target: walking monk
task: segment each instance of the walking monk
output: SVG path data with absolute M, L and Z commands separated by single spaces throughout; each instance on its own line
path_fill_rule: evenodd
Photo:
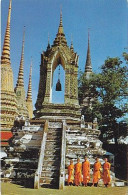
M 82 168 L 83 178 L 83 182 L 84 186 L 87 186 L 88 182 L 89 184 L 90 178 L 90 163 L 87 159 L 87 157 L 85 157 L 85 160 L 82 164 Z
M 110 174 L 110 170 L 111 164 L 109 163 L 107 158 L 104 159 L 105 163 L 103 165 L 103 181 L 105 186 L 107 187 L 110 183 L 111 179 Z
M 68 167 L 68 185 L 73 185 L 74 181 L 74 169 L 73 160 L 70 160 L 70 165 Z
M 81 175 L 82 171 L 82 163 L 81 165 L 80 160 L 78 157 L 77 162 L 75 165 L 75 185 L 78 186 L 81 184 L 82 180 L 82 173 Z
M 97 187 L 99 179 L 101 178 L 100 174 L 101 164 L 99 161 L 99 158 L 96 158 L 96 162 L 94 163 L 93 170 L 93 185 Z

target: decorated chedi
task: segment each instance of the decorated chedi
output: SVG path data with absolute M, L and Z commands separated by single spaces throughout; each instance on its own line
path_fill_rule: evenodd
M 89 77 L 92 72 L 92 67 L 91 60 L 90 47 L 90 35 L 88 30 L 88 45 L 87 54 L 85 66 L 85 73 L 87 78 L 89 78 Z
M 16 96 L 17 102 L 18 116 L 20 117 L 24 117 L 24 120 L 27 116 L 28 118 L 28 111 L 26 103 L 25 93 L 24 84 L 24 72 L 23 68 L 24 60 L 24 46 L 25 36 L 25 32 L 24 30 L 23 37 L 22 48 L 21 57 L 19 70 L 17 82 L 15 89 Z
M 16 96 L 14 91 L 13 80 L 13 72 L 11 67 L 10 54 L 10 28 L 11 10 L 11 0 L 10 0 L 9 7 L 7 23 L 6 30 L 3 47 L 1 59 L 1 144 L 2 146 L 6 146 L 8 145 L 8 141 L 12 136 L 11 129 L 14 123 L 14 120 L 17 114 L 17 105 Z
M 33 111 L 32 96 L 32 61 L 31 63 L 30 70 L 29 79 L 28 88 L 26 100 L 27 107 L 30 120 L 33 116 Z
M 87 53 L 85 66 L 85 70 L 84 72 L 86 79 L 89 79 L 92 73 L 93 73 L 91 59 L 90 44 L 90 34 L 88 29 L 88 44 Z M 92 108 L 92 103 L 95 101 L 94 98 L 90 97 L 87 87 L 85 93 L 84 91 L 83 99 L 81 101 L 80 106 L 81 104 L 81 109 L 86 108 Z

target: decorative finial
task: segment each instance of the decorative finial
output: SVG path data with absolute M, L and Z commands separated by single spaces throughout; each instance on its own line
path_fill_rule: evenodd
M 48 34 L 48 43 L 47 50 L 50 49 L 50 45 L 49 36 L 49 31 Z
M 62 7 L 60 10 L 60 22 L 58 32 L 58 34 L 64 34 L 63 28 L 62 17 Z
M 65 45 L 66 47 L 67 43 L 64 32 L 63 28 L 62 17 L 62 9 L 60 9 L 60 21 L 59 25 L 58 32 L 55 39 L 53 44 L 56 45 Z
M 10 26 L 11 12 L 11 6 L 12 0 L 10 0 L 9 5 L 8 16 L 6 29 L 4 41 L 2 54 L 1 59 L 1 64 L 10 65 Z
M 88 28 L 88 39 L 90 39 L 90 28 Z
M 64 25 L 62 23 L 62 4 L 60 7 L 60 26 Z

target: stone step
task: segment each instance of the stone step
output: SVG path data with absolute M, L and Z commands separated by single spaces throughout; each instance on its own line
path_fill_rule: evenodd
M 44 157 L 44 161 L 59 160 L 60 160 L 60 154 L 59 156 L 57 155 L 58 156 L 54 155 L 56 156 L 52 155 L 53 156 L 49 155 L 45 155 Z
M 58 132 L 62 131 L 62 128 L 55 128 L 49 127 L 48 129 L 48 133 L 51 132 Z
M 51 140 L 49 139 L 53 140 L 60 139 L 62 137 L 59 135 L 53 135 L 55 136 L 51 135 L 48 135 L 47 138 L 47 140 Z
M 45 155 L 52 155 L 50 154 L 54 155 L 52 154 L 57 155 L 55 154 L 59 155 L 61 151 L 60 148 L 52 149 L 48 148 L 46 149 L 45 150 Z
M 59 166 L 46 166 L 48 165 L 42 167 L 42 171 L 58 171 L 60 169 Z
M 55 141 L 46 141 L 46 148 L 49 147 L 57 146 L 55 147 L 60 146 L 60 142 L 58 141 L 59 142 Z
M 60 161 L 56 160 L 57 161 L 53 160 L 44 160 L 43 165 L 44 166 L 59 166 L 60 165 Z
M 49 145 L 51 144 L 47 144 L 45 147 L 45 151 L 48 150 L 49 151 L 53 150 L 57 150 L 60 149 L 60 145 L 56 144 L 58 145 L 53 144 Z
M 51 178 L 53 177 L 41 177 L 40 180 L 40 185 L 43 184 L 57 184 L 59 181 L 59 177 L 58 176 L 56 177 Z
M 49 139 L 51 140 L 46 140 L 46 144 L 49 143 L 47 144 L 51 143 L 55 144 L 53 143 L 57 144 L 60 144 L 61 142 L 61 140 L 59 139 L 55 140 L 51 139 L 53 140 Z
M 48 129 L 48 133 L 61 133 L 62 131 L 62 129 Z
M 60 150 L 60 146 L 56 145 L 52 145 L 52 147 L 50 146 L 49 148 L 49 145 L 46 145 L 45 147 L 45 151 L 48 151 L 57 150 L 55 151 Z
M 51 177 L 49 178 L 53 177 L 51 178 L 56 177 L 58 176 L 59 178 L 59 170 L 55 170 L 53 171 L 42 171 L 41 176 L 42 177 Z
M 59 136 L 54 137 L 56 136 L 52 137 L 54 136 L 49 136 L 51 137 L 47 137 L 46 141 L 59 141 L 60 142 L 61 141 L 61 137 Z
M 45 156 L 50 156 L 54 155 L 56 158 L 56 156 L 60 156 L 61 149 L 60 151 L 60 149 L 54 150 L 50 149 L 52 150 L 45 150 L 44 155 Z
M 56 148 L 60 148 L 60 144 L 55 143 L 51 142 L 53 143 L 47 143 L 46 147 L 45 145 L 45 150 L 55 149 Z

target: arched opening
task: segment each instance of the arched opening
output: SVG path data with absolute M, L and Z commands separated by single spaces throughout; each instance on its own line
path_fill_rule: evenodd
M 52 103 L 57 104 L 64 104 L 65 87 L 65 72 L 62 65 L 60 64 L 59 63 L 53 73 L 52 88 Z M 61 87 L 62 90 L 60 91 L 56 91 L 56 85 L 59 77 L 59 79 L 60 79 Z M 60 72 L 60 76 L 59 76 L 59 72 Z M 59 70 L 60 68 L 60 71 Z

